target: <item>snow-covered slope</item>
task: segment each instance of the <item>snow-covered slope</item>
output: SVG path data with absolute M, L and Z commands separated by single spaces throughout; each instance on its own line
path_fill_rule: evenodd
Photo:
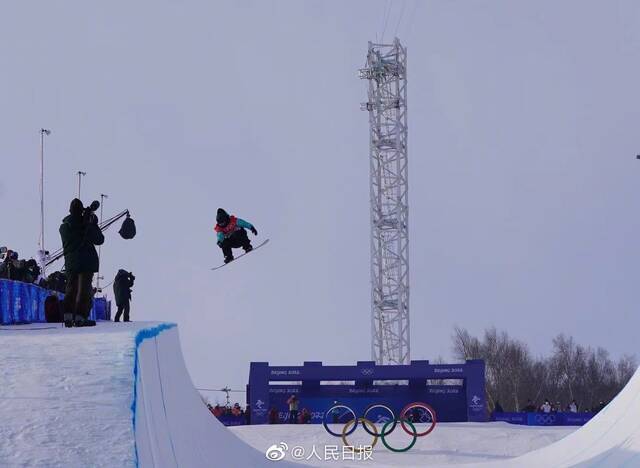
M 509 462 L 507 466 L 520 467 L 537 467 L 542 466 L 565 467 L 640 467 L 640 370 L 639 368 L 627 385 L 614 400 L 583 427 L 559 441 L 546 447 L 530 452 Z
M 266 459 L 263 449 L 278 442 L 293 444 L 316 444 L 321 451 L 326 444 L 340 444 L 317 427 L 276 427 L 261 426 L 235 429 L 237 433 L 260 450 L 253 449 L 212 417 L 192 384 L 183 360 L 176 325 L 160 323 L 117 324 L 101 322 L 94 328 L 64 329 L 57 325 L 40 324 L 28 326 L 0 327 L 0 466 L 128 467 L 259 467 L 276 465 Z M 430 464 L 492 461 L 486 466 L 527 467 L 633 467 L 640 464 L 640 370 L 615 400 L 585 426 L 547 447 L 537 448 L 564 435 L 565 428 L 537 429 L 503 425 L 445 425 L 403 457 L 381 451 L 372 466 L 421 465 L 429 459 Z M 500 444 L 501 436 L 510 449 L 487 451 L 490 445 Z M 532 448 L 536 450 L 516 458 L 505 458 Z M 291 466 L 280 460 L 278 467 Z M 472 442 L 473 433 L 479 436 Z
M 176 326 L 172 324 L 150 323 L 117 324 L 100 322 L 95 328 L 64 329 L 56 325 L 43 324 L 23 327 L 1 327 L 0 335 L 0 466 L 53 466 L 76 467 L 96 466 L 187 467 L 219 466 L 230 467 L 258 467 L 271 465 L 264 455 L 246 444 L 212 417 L 192 384 L 183 360 Z

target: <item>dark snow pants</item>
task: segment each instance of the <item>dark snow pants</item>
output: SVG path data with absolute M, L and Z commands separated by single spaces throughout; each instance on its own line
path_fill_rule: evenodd
M 78 273 L 69 273 L 65 293 L 64 302 L 63 300 L 64 308 L 65 320 L 74 320 L 74 314 L 88 320 L 92 304 L 93 290 L 92 284 L 93 276 L 93 272 L 80 272 Z
M 252 247 L 246 231 L 246 230 L 242 228 L 232 233 L 229 237 L 228 237 L 223 240 L 221 247 L 225 258 L 233 257 L 232 248 L 238 248 L 242 247 L 245 251 L 250 250 Z
M 128 300 L 124 303 L 118 304 L 117 307 L 117 312 L 115 317 L 115 321 L 117 322 L 121 319 L 120 318 L 124 311 L 124 321 L 127 322 L 130 320 L 129 314 L 130 312 L 130 301 Z

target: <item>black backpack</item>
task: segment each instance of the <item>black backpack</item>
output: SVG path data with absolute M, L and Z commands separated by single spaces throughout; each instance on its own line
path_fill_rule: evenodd
M 123 239 L 131 239 L 135 237 L 136 233 L 136 228 L 134 220 L 133 220 L 128 213 L 127 216 L 122 225 L 119 231 L 119 233 Z
M 46 298 L 44 303 L 45 313 L 45 318 L 46 322 L 51 323 L 59 323 L 63 322 L 63 308 L 61 303 L 56 295 L 51 295 Z

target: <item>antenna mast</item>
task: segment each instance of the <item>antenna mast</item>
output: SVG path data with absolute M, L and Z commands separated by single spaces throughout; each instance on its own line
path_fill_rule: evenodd
M 370 194 L 371 216 L 372 346 L 372 359 L 378 364 L 410 364 L 408 216 L 407 103 L 406 50 L 396 37 L 392 44 L 375 44 L 369 41 L 366 67 L 360 70 L 360 78 L 368 80 L 368 101 L 360 106 L 369 113 L 370 133 Z

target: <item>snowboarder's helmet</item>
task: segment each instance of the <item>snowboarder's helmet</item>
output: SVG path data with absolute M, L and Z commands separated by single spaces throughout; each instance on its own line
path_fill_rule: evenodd
M 230 220 L 230 216 L 229 215 L 224 209 L 220 208 L 217 211 L 216 221 L 218 225 L 225 227 L 228 224 Z

